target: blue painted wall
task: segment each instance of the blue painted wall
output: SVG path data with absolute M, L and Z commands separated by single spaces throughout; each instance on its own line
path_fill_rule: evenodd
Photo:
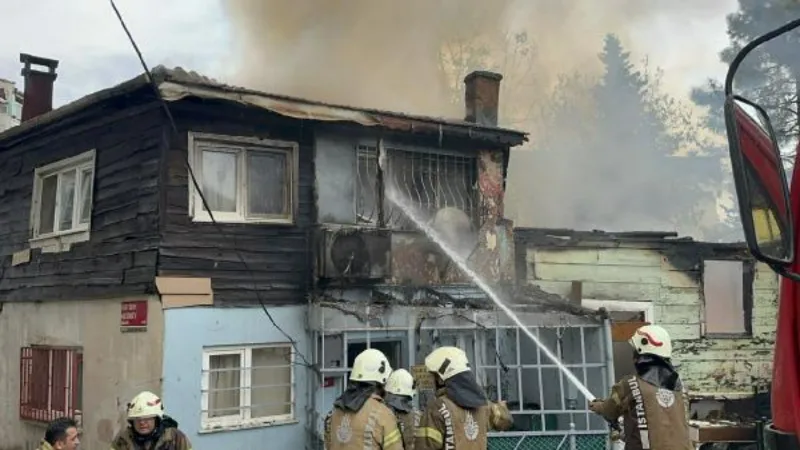
M 295 408 L 296 424 L 281 425 L 251 429 L 200 434 L 201 387 L 203 347 L 212 346 L 254 344 L 277 342 L 287 342 L 287 338 L 273 326 L 261 308 L 180 308 L 165 310 L 163 397 L 167 413 L 178 421 L 181 430 L 185 432 L 192 442 L 194 450 L 248 450 L 267 447 L 275 443 L 284 449 L 303 449 L 306 442 L 307 373 L 303 365 L 295 365 Z M 305 330 L 306 306 L 275 307 L 269 309 L 271 315 L 284 331 L 297 341 L 298 347 L 307 358 L 311 358 L 309 340 Z M 295 360 L 300 363 L 303 359 L 296 355 Z

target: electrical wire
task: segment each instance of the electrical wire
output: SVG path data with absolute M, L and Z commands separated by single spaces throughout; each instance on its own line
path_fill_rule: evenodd
M 173 137 L 180 136 L 175 120 L 166 101 L 163 97 L 141 52 L 134 38 L 128 28 L 114 0 L 109 0 L 116 16 L 136 54 L 148 80 L 163 109 L 172 129 Z M 252 280 L 255 293 L 259 303 L 264 313 L 273 326 L 285 337 L 290 341 L 295 352 L 302 360 L 302 365 L 309 367 L 314 367 L 306 357 L 299 349 L 295 340 L 279 326 L 269 311 L 261 295 L 254 273 L 242 255 L 238 247 L 235 233 L 231 239 L 233 243 L 235 253 Z M 208 213 L 211 222 L 226 239 L 231 237 L 216 220 L 196 178 L 187 151 L 187 157 L 184 162 L 188 170 L 189 177 L 195 190 L 200 198 L 203 206 Z

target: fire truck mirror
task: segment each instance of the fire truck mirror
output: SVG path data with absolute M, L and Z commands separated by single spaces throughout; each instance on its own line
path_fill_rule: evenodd
M 758 105 L 744 98 L 732 95 L 725 102 L 725 116 L 732 167 L 744 233 L 750 250 L 756 258 L 770 265 L 785 267 L 794 260 L 794 249 L 791 210 L 789 203 L 789 191 L 779 144 L 766 111 Z

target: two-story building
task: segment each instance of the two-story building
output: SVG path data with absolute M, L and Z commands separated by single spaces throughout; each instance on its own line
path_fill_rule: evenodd
M 396 366 L 416 369 L 432 346 L 450 343 L 466 348 L 489 395 L 507 400 L 515 412 L 515 431 L 493 438 L 493 448 L 524 448 L 562 440 L 571 426 L 587 447 L 604 448 L 606 425 L 587 411 L 586 402 L 525 334 L 537 333 L 595 393 L 605 392 L 613 378 L 608 321 L 540 290 L 514 288 L 514 241 L 511 223 L 503 218 L 505 178 L 511 148 L 525 141 L 524 133 L 496 127 L 500 75 L 477 71 L 466 78 L 466 120 L 449 120 L 324 104 L 228 86 L 182 69 L 155 68 L 152 83 L 143 75 L 51 111 L 41 94 L 52 94 L 54 60 L 26 61 L 24 123 L 0 134 L 0 433 L 5 445 L 25 447 L 41 438 L 41 423 L 63 414 L 81 416 L 85 449 L 104 449 L 125 421 L 125 402 L 145 388 L 161 394 L 168 410 L 198 449 L 252 449 L 274 441 L 286 448 L 318 448 L 322 416 L 340 392 L 354 355 L 368 346 L 382 349 Z M 509 320 L 441 248 L 417 230 L 428 226 L 516 309 L 528 332 Z M 46 72 L 28 65 L 45 63 Z

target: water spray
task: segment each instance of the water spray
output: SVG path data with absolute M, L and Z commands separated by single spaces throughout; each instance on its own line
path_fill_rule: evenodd
M 545 346 L 538 338 L 517 316 L 512 310 L 501 301 L 499 296 L 476 272 L 471 269 L 459 255 L 439 234 L 434 228 L 430 226 L 414 211 L 413 207 L 405 202 L 391 185 L 386 185 L 385 190 L 387 198 L 401 209 L 405 215 L 411 219 L 423 232 L 439 246 L 450 259 L 486 293 L 489 297 L 541 350 L 557 367 L 588 401 L 597 399 L 582 382 L 564 365 L 562 361 Z M 379 164 L 383 167 L 382 150 L 379 159 Z

